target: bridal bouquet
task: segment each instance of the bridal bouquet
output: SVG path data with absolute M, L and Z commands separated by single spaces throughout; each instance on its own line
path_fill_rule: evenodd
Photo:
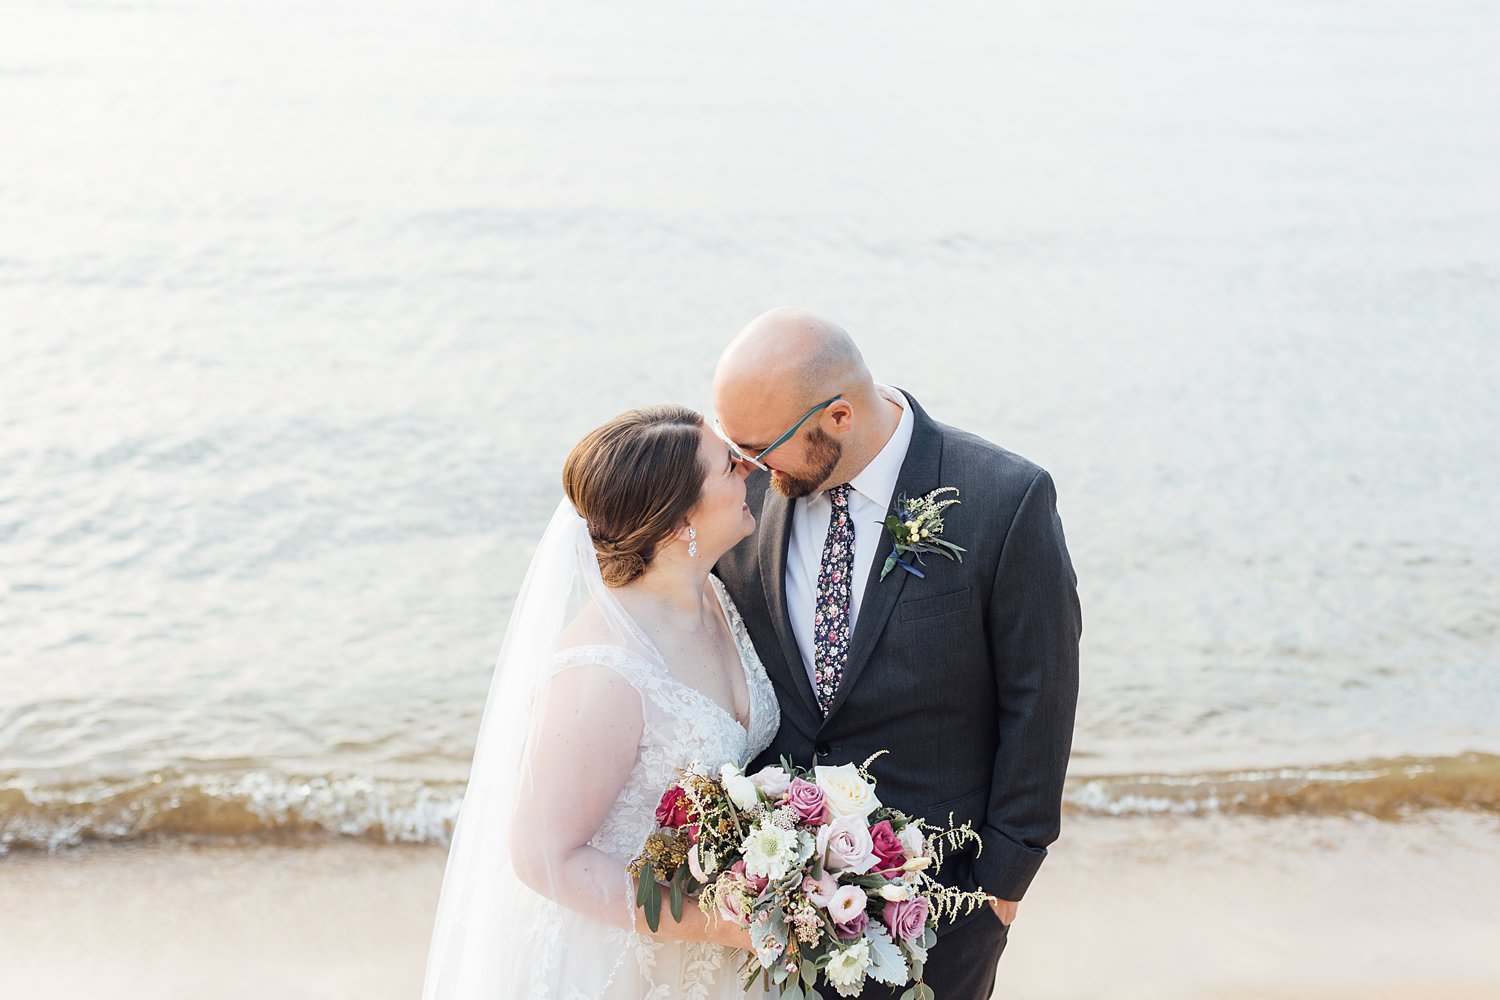
M 874 757 L 864 763 L 798 769 L 785 759 L 750 776 L 730 763 L 715 778 L 685 770 L 661 798 L 656 814 L 658 826 L 629 870 L 640 878 L 637 901 L 653 931 L 660 925 L 661 885 L 669 887 L 668 904 L 674 919 L 680 920 L 684 896 L 695 896 L 702 911 L 748 928 L 754 947 L 744 966 L 746 988 L 761 975 L 792 1000 L 821 999 L 820 978 L 843 997 L 857 996 L 870 979 L 893 987 L 910 985 L 901 1000 L 933 1000 L 934 993 L 921 979 L 938 918 L 969 912 L 987 903 L 987 894 L 946 887 L 931 877 L 947 849 L 979 839 L 968 825 L 941 829 L 882 805 L 867 769 Z

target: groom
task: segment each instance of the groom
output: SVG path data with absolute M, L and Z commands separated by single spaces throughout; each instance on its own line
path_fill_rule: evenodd
M 993 906 L 943 926 L 924 979 L 943 1000 L 988 999 L 1017 905 L 1058 833 L 1061 794 L 1074 723 L 1081 616 L 1052 481 L 1043 469 L 978 437 L 935 422 L 907 393 L 874 382 L 849 334 L 828 321 L 801 310 L 775 309 L 754 320 L 724 349 L 712 388 L 719 429 L 738 455 L 769 474 L 751 475 L 747 500 L 760 527 L 716 567 L 744 618 L 782 706 L 782 729 L 755 768 L 786 755 L 799 765 L 857 763 L 887 749 L 871 768 L 884 804 L 940 824 L 968 822 L 982 838 L 982 850 L 951 853 L 939 877 L 964 889 L 981 888 L 995 899 Z M 932 555 L 880 577 L 894 540 L 883 523 L 900 498 L 916 499 L 942 487 L 956 487 L 961 503 L 944 509 L 942 538 L 965 549 L 962 564 Z M 894 997 L 898 992 L 871 982 L 863 997 Z

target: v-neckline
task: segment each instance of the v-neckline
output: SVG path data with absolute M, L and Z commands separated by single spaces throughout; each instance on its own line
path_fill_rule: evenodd
M 751 670 L 725 600 L 727 593 L 713 576 L 709 576 L 709 584 L 718 604 L 724 624 L 735 649 L 746 691 L 747 719 L 743 724 L 731 709 L 727 708 L 700 689 L 675 676 L 666 667 L 666 660 L 654 643 L 637 625 L 636 629 L 661 664 L 668 680 L 696 696 L 717 710 L 737 728 L 741 731 L 748 746 L 752 737 L 754 722 L 754 699 L 752 689 Z

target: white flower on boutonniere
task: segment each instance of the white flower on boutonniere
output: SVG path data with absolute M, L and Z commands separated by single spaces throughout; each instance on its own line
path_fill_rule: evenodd
M 924 573 L 903 558 L 909 553 L 913 554 L 916 563 L 922 563 L 921 555 L 928 553 L 935 553 L 960 562 L 965 549 L 940 537 L 944 527 L 942 511 L 949 506 L 960 503 L 956 495 L 960 491 L 955 487 L 941 487 L 913 500 L 903 496 L 898 498 L 894 513 L 888 515 L 884 525 L 894 538 L 894 548 L 885 561 L 880 576 L 881 581 L 897 566 L 920 578 L 926 577 Z M 955 498 L 939 500 L 939 496 L 949 492 L 955 493 Z

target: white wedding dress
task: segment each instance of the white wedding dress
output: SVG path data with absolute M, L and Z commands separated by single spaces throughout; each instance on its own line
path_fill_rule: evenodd
M 647 935 L 644 918 L 636 908 L 633 881 L 624 868 L 656 828 L 656 804 L 683 767 L 714 775 L 725 762 L 744 765 L 769 746 L 781 721 L 776 697 L 736 607 L 717 578 L 709 578 L 739 652 L 749 699 L 748 729 L 720 705 L 676 674 L 598 578 L 598 566 L 581 519 L 565 501 L 547 530 L 518 599 L 492 686 L 469 784 L 453 839 L 428 964 L 423 1000 L 670 1000 L 726 1000 L 745 996 L 739 967 L 746 953 L 706 942 L 661 940 Z M 512 814 L 526 784 L 567 782 L 567 776 L 537 773 L 530 765 L 535 747 L 523 738 L 541 712 L 539 691 L 556 690 L 559 680 L 570 698 L 608 698 L 608 715 L 639 725 L 640 736 L 629 774 L 588 845 L 599 852 L 596 876 L 564 906 L 520 882 L 506 849 L 511 837 L 545 836 L 529 829 L 528 817 Z M 763 996 L 758 980 L 750 995 Z M 664 906 L 661 921 L 673 920 Z

